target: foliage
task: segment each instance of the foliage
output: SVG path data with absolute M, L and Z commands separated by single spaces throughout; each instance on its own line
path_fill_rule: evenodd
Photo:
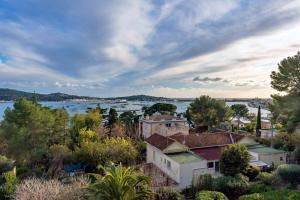
M 197 191 L 206 190 L 213 190 L 213 186 L 214 180 L 211 174 L 202 174 L 204 175 L 199 175 L 194 182 L 195 182 L 194 185 L 195 189 L 199 190 Z
M 14 165 L 14 161 L 11 159 L 9 159 L 5 156 L 0 155 L 0 175 L 5 172 L 9 171 L 10 169 L 11 171 Z
M 258 111 L 256 123 L 256 136 L 259 137 L 261 136 L 260 130 L 261 128 L 261 108 L 259 105 L 258 110 Z
M 274 190 L 274 188 L 272 186 L 260 183 L 256 183 L 251 185 L 250 185 L 249 189 L 249 193 L 251 194 L 256 193 L 262 193 Z
M 114 127 L 118 120 L 118 114 L 116 110 L 112 108 L 110 108 L 108 116 L 108 125 L 111 130 L 113 127 Z
M 217 126 L 222 122 L 228 121 L 232 114 L 231 108 L 227 106 L 224 101 L 214 99 L 208 96 L 200 96 L 200 98 L 196 98 L 190 105 L 188 108 L 191 118 L 194 123 L 196 127 L 203 126 L 207 126 L 210 128 Z
M 15 189 L 16 185 L 18 181 L 18 180 L 14 171 L 10 171 L 3 173 L 2 176 L 3 181 L 0 182 L 2 182 L 1 187 L 1 192 L 6 198 L 10 197 L 13 193 Z
M 265 172 L 261 172 L 257 177 L 257 180 L 266 185 L 274 185 L 278 181 L 276 176 L 272 173 Z
M 169 188 L 164 187 L 157 189 L 154 194 L 153 200 L 184 200 L 183 195 L 182 195 L 176 190 L 172 188 Z
M 50 152 L 50 157 L 52 158 L 50 166 L 48 170 L 48 174 L 52 177 L 58 175 L 61 170 L 63 169 L 63 165 L 65 164 L 67 159 L 70 159 L 71 153 L 70 149 L 68 149 L 68 147 L 64 145 L 57 144 L 52 146 L 51 146 L 49 150 Z
M 175 113 L 177 109 L 176 105 L 167 103 L 157 103 L 149 107 L 143 107 L 144 115 L 152 115 L 157 112 L 161 113 L 162 114 L 173 114 Z
M 248 179 L 247 178 L 239 174 L 234 177 L 230 176 L 225 176 L 217 177 L 215 180 L 215 186 L 214 186 L 216 191 L 222 192 L 228 197 L 231 199 L 235 199 L 241 195 L 245 194 L 248 191 L 249 187 Z
M 280 92 L 284 92 L 287 94 L 282 96 L 278 95 L 272 95 L 273 100 L 270 106 L 270 110 L 272 111 L 274 119 L 282 124 L 285 130 L 290 133 L 294 132 L 295 128 L 299 125 L 300 119 L 300 58 L 300 54 L 298 51 L 298 54 L 292 57 L 287 58 L 282 60 L 278 65 L 278 72 L 273 71 L 271 74 L 271 86 L 275 89 Z
M 150 177 L 145 176 L 131 168 L 126 168 L 121 165 L 115 166 L 112 162 L 106 167 L 101 167 L 104 173 L 104 176 L 100 177 L 96 182 L 89 186 L 87 196 L 91 199 L 98 199 L 109 200 L 113 199 L 124 200 L 131 200 L 145 199 L 151 197 L 150 182 L 151 182 Z
M 260 172 L 260 168 L 255 166 L 249 165 L 243 173 L 243 175 L 247 176 L 251 182 L 252 181 L 257 177 L 257 176 Z
M 264 196 L 263 195 L 258 193 L 253 193 L 255 194 L 244 195 L 240 197 L 239 196 L 239 200 L 264 200 Z
M 92 130 L 84 128 L 83 128 L 79 130 L 79 136 L 77 137 L 79 137 L 78 141 L 79 139 L 79 144 L 84 143 L 94 142 L 98 141 L 99 138 L 96 132 Z
M 288 58 L 282 60 L 278 65 L 278 72 L 272 71 L 271 76 L 272 81 L 271 82 L 272 87 L 277 90 L 281 92 L 294 93 L 300 93 L 300 52 L 298 52 L 298 54 L 292 57 L 288 57 Z
M 296 133 L 292 133 L 290 134 L 285 132 L 281 132 L 281 133 L 275 135 L 273 139 L 274 144 L 274 148 L 281 149 L 288 151 L 293 151 L 300 143 L 300 135 Z
M 82 177 L 72 178 L 71 183 L 65 184 L 55 179 L 49 180 L 33 178 L 26 179 L 17 185 L 15 193 L 13 195 L 13 199 L 18 200 L 47 200 L 51 199 L 56 200 L 79 200 L 84 199 L 83 194 L 84 196 L 85 189 L 89 183 L 88 179 Z
M 242 104 L 235 104 L 231 106 L 231 108 L 233 111 L 233 117 L 237 118 L 238 122 L 238 128 L 239 130 L 239 125 L 241 117 L 242 118 L 246 118 L 249 111 L 246 105 Z
M 102 128 L 102 117 L 100 113 L 101 111 L 97 108 L 89 110 L 87 114 L 76 114 L 71 118 L 71 122 L 70 129 L 72 142 L 71 147 L 74 148 L 80 145 L 80 139 L 82 138 L 79 138 L 80 134 L 80 130 L 81 132 L 83 129 L 91 131 L 93 131 L 98 135 Z
M 224 151 L 221 156 L 220 161 L 220 168 L 221 172 L 225 175 L 233 176 L 239 173 L 241 173 L 245 171 L 248 166 L 248 164 L 250 160 L 250 156 L 245 146 L 240 144 L 232 144 L 226 149 Z
M 123 163 L 127 165 L 134 162 L 137 158 L 138 152 L 136 148 L 130 139 L 126 139 L 118 137 L 105 138 L 102 142 L 96 142 L 82 143 L 80 148 L 76 149 L 73 155 L 75 160 L 83 163 L 87 165 L 92 169 L 96 169 L 98 164 L 104 164 L 110 161 L 117 163 Z
M 285 190 L 273 190 L 275 191 L 271 191 L 263 193 L 265 200 L 299 200 L 300 198 L 300 193 L 299 191 Z
M 35 165 L 39 162 L 43 160 L 46 155 L 47 157 L 47 150 L 52 140 L 52 135 L 54 131 L 55 121 L 55 116 L 49 108 L 34 103 L 25 99 L 20 99 L 14 103 L 13 109 L 7 109 L 4 115 L 4 119 L 1 124 L 0 129 L 0 137 L 5 139 L 8 143 L 8 147 L 7 151 L 9 156 L 16 160 L 17 164 L 28 165 Z
M 228 199 L 223 193 L 215 191 L 202 191 L 196 194 L 196 200 L 216 200 L 214 199 L 223 200 L 228 200 Z
M 120 114 L 119 118 L 120 122 L 124 125 L 125 129 L 125 133 L 130 137 L 136 137 L 139 135 L 135 134 L 137 132 L 138 116 L 135 112 L 136 111 L 127 111 L 121 114 Z
M 284 181 L 293 184 L 291 185 L 299 184 L 300 182 L 300 165 L 292 164 L 284 164 L 277 167 L 276 173 L 280 179 Z

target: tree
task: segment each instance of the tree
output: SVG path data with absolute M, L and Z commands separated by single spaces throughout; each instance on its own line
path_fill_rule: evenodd
M 272 95 L 272 102 L 270 106 L 270 109 L 273 115 L 274 120 L 275 120 L 283 125 L 285 130 L 290 133 L 294 132 L 296 127 L 299 125 L 300 119 L 300 51 L 298 54 L 294 56 L 283 59 L 278 65 L 278 71 L 273 71 L 271 74 L 271 86 L 279 92 L 283 92 L 287 95 Z
M 230 108 L 226 105 L 224 101 L 214 99 L 208 96 L 200 96 L 202 97 L 196 99 L 192 102 L 188 108 L 192 120 L 196 126 L 197 127 L 203 126 L 207 126 L 211 128 L 218 125 L 222 122 L 228 121 L 232 114 Z
M 238 122 L 238 127 L 237 127 L 239 131 L 240 119 L 243 118 L 247 117 L 249 111 L 246 105 L 242 104 L 235 104 L 231 106 L 231 108 L 233 111 L 233 117 L 237 118 Z
M 114 127 L 118 120 L 118 114 L 116 110 L 112 108 L 110 108 L 108 116 L 108 125 L 111 130 L 113 127 Z
M 100 113 L 100 110 L 96 108 L 97 109 L 93 109 L 89 110 L 87 114 L 75 114 L 71 119 L 71 126 L 70 130 L 72 143 L 71 146 L 73 149 L 77 146 L 80 145 L 80 141 L 79 135 L 80 137 L 80 131 L 84 130 L 83 129 L 91 131 L 94 131 L 99 136 L 102 129 L 102 117 Z
M 137 136 L 137 134 L 134 134 L 137 132 L 138 116 L 135 112 L 129 111 L 125 111 L 127 112 L 121 113 L 119 118 L 121 122 L 125 128 L 125 133 L 129 136 Z
M 165 103 L 157 103 L 149 107 L 143 107 L 144 115 L 152 115 L 157 112 L 158 112 L 162 114 L 169 114 L 173 115 L 176 111 L 177 110 L 177 106 L 173 104 Z
M 112 200 L 112 199 L 119 200 L 134 200 L 145 199 L 149 198 L 151 194 L 150 185 L 150 177 L 145 176 L 142 174 L 129 167 L 130 168 L 123 167 L 121 164 L 117 166 L 111 162 L 107 167 L 99 166 L 103 170 L 104 176 L 97 178 L 96 182 L 88 187 L 88 195 L 91 199 L 95 199 Z
M 233 176 L 239 173 L 240 173 L 244 172 L 247 168 L 250 160 L 250 156 L 245 146 L 240 144 L 232 144 L 226 149 L 224 151 L 221 156 L 220 161 L 220 168 L 221 172 L 225 175 Z
M 12 170 L 14 166 L 14 162 L 13 160 L 8 158 L 5 156 L 0 155 L 0 175 L 5 172 Z
M 47 155 L 47 151 L 54 132 L 55 117 L 49 108 L 34 103 L 25 99 L 21 99 L 16 101 L 12 109 L 7 109 L 4 115 L 4 119 L 1 124 L 0 129 L 0 137 L 7 141 L 7 152 L 9 156 L 16 160 L 17 164 L 31 165 L 35 165 L 39 163 L 44 162 L 44 159 Z
M 260 129 L 261 131 L 261 108 L 259 105 L 258 110 L 257 118 L 256 127 L 256 136 L 259 137 L 261 136 Z
M 215 191 L 202 191 L 196 194 L 196 199 L 194 200 L 217 200 L 215 199 L 220 200 L 228 200 L 228 199 L 223 193 Z
M 281 180 L 291 183 L 292 186 L 295 186 L 300 183 L 300 166 L 295 164 L 285 164 L 278 166 L 278 167 L 276 171 L 277 174 Z

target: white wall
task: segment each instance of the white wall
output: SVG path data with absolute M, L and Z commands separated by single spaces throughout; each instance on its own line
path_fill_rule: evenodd
M 171 159 L 163 153 L 158 149 L 148 144 L 147 145 L 147 163 L 152 163 L 154 164 L 161 170 L 171 178 L 178 183 L 180 182 L 180 167 L 179 163 L 176 162 Z M 171 167 L 169 170 L 167 166 L 167 161 L 170 161 L 171 165 Z M 153 154 L 153 150 L 155 153 L 155 159 L 154 161 Z

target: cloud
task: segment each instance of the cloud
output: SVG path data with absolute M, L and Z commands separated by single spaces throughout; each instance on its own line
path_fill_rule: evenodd
M 197 77 L 194 78 L 193 81 L 202 82 L 218 82 L 224 80 L 222 78 L 218 77 L 213 78 L 207 77 L 201 78 L 197 76 Z
M 112 96 L 140 91 L 150 85 L 161 86 L 167 88 L 182 88 L 199 87 L 199 82 L 218 82 L 227 84 L 204 84 L 200 86 L 212 94 L 212 89 L 223 89 L 230 86 L 232 90 L 242 84 L 248 83 L 242 87 L 251 87 L 255 84 L 259 84 L 269 95 L 272 91 L 268 84 L 262 84 L 258 80 L 269 80 L 269 72 L 276 69 L 276 64 L 283 58 L 295 54 L 299 49 L 300 1 L 287 1 L 282 0 L 266 1 L 255 0 L 250 3 L 237 0 L 213 0 L 209 1 L 193 0 L 187 2 L 182 0 L 162 1 L 114 0 L 110 1 L 92 0 L 87 4 L 85 0 L 78 0 L 75 5 L 72 1 L 53 0 L 49 1 L 37 1 L 25 0 L 20 2 L 10 1 L 5 1 L 1 4 L 0 13 L 0 79 L 16 88 L 21 87 L 17 83 L 29 83 L 33 80 L 44 84 L 33 84 L 32 88 L 38 91 L 39 88 L 50 91 L 57 90 L 88 94 L 103 96 Z M 249 84 L 247 80 L 255 80 Z

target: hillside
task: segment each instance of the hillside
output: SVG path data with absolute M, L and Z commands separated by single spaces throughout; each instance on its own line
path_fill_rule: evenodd
M 0 101 L 11 101 L 16 100 L 22 98 L 33 99 L 34 95 L 35 95 L 39 102 L 40 101 L 60 101 L 76 99 L 85 99 L 89 100 L 94 99 L 99 99 L 101 98 L 83 96 L 71 95 L 66 94 L 62 93 L 58 93 L 44 94 L 33 93 L 15 90 L 4 88 L 0 88 Z

